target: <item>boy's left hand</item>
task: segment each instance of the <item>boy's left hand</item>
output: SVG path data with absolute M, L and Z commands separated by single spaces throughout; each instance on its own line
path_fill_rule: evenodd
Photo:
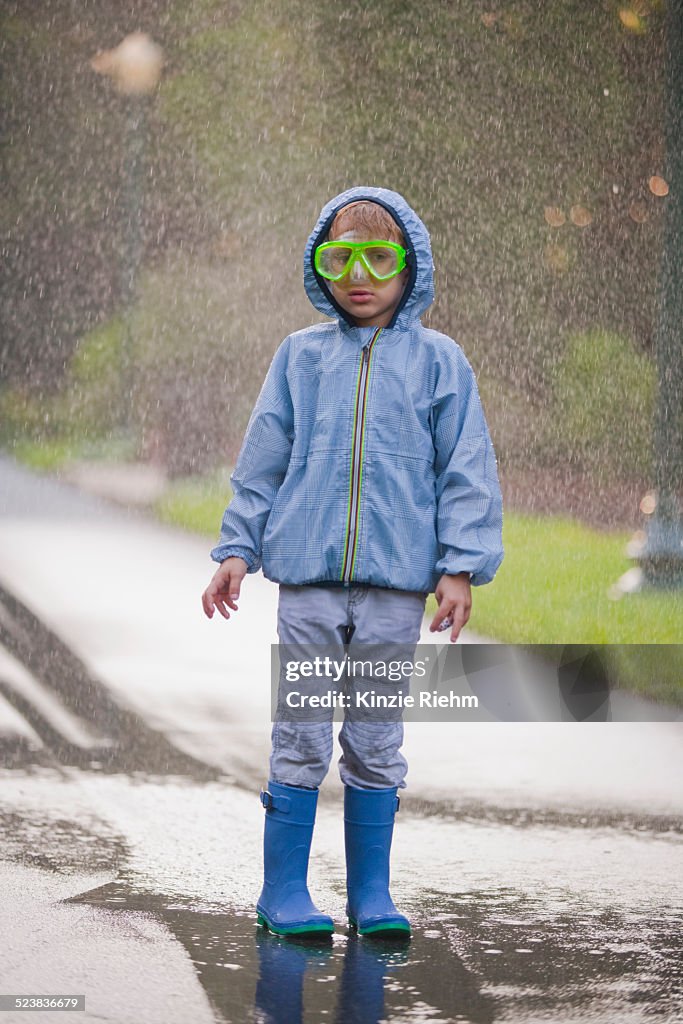
M 461 630 L 467 622 L 470 616 L 472 600 L 469 573 L 465 572 L 455 575 L 443 574 L 435 590 L 435 594 L 439 607 L 429 627 L 431 632 L 437 632 L 442 621 L 448 618 L 452 620 L 452 624 L 450 638 L 451 642 L 455 642 Z

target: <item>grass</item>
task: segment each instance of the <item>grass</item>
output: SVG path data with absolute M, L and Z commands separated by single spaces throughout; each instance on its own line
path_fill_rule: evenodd
M 232 496 L 228 470 L 221 469 L 208 476 L 183 478 L 171 482 L 165 494 L 154 504 L 154 512 L 161 521 L 212 537 L 217 540 L 223 513 Z
M 551 517 L 536 517 L 506 512 L 504 519 L 505 558 L 493 585 L 473 589 L 474 603 L 471 625 L 476 631 L 510 643 L 518 643 L 673 644 L 683 642 L 683 593 L 643 593 L 612 601 L 607 590 L 632 564 L 623 552 L 630 534 L 598 532 L 575 521 Z
M 55 472 L 71 461 L 87 459 L 118 462 L 133 458 L 134 446 L 130 439 L 123 437 L 110 437 L 94 439 L 42 439 L 38 441 L 25 438 L 14 440 L 7 445 L 8 452 L 20 462 L 38 471 Z
M 75 457 L 73 445 L 64 441 L 43 441 L 39 443 L 31 441 L 17 441 L 9 450 L 13 457 L 29 467 L 39 471 L 56 471 L 69 461 Z
M 606 653 L 606 664 L 613 683 L 650 697 L 683 705 L 683 671 L 678 647 L 652 646 L 650 650 L 629 645 L 677 645 L 683 642 L 683 592 L 645 592 L 613 600 L 608 595 L 608 589 L 631 565 L 624 552 L 628 533 L 601 533 L 574 521 L 551 517 L 535 517 L 506 512 L 504 519 L 505 559 L 492 585 L 473 589 L 473 608 L 470 624 L 473 631 L 503 642 L 531 644 L 600 644 L 623 645 Z M 435 598 L 429 598 L 428 612 L 436 607 Z

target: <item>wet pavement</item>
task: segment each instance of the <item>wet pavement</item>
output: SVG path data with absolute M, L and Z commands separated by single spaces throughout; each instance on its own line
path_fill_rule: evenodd
M 3 851 L 3 990 L 38 991 L 85 992 L 90 1018 L 117 1021 L 147 1019 L 177 1019 L 304 1021 L 611 1020 L 674 1020 L 683 1007 L 678 988 L 681 979 L 680 834 L 672 822 L 637 820 L 547 822 L 487 820 L 484 816 L 425 817 L 409 804 L 397 826 L 393 866 L 395 899 L 414 921 L 414 938 L 405 946 L 356 939 L 346 928 L 344 914 L 341 807 L 329 802 L 321 808 L 314 843 L 311 887 L 319 904 L 333 914 L 338 930 L 330 944 L 295 943 L 258 932 L 251 904 L 259 888 L 261 812 L 254 795 L 223 781 L 197 783 L 177 777 L 156 778 L 45 768 L 5 772 L 0 804 Z
M 269 711 L 269 645 L 274 638 L 276 588 L 259 577 L 247 580 L 238 620 L 211 624 L 202 618 L 198 597 L 212 572 L 205 542 L 110 507 L 1 462 L 0 479 L 11 483 L 0 520 L 0 782 L 0 993 L 86 993 L 86 1010 L 76 1020 L 262 1022 L 641 1021 L 682 1019 L 683 876 L 681 858 L 681 723 L 409 723 L 405 746 L 411 769 L 395 832 L 392 890 L 415 927 L 412 942 L 392 945 L 353 936 L 345 925 L 341 788 L 333 766 L 321 794 L 309 881 L 317 904 L 335 917 L 336 933 L 327 945 L 280 939 L 256 929 L 253 906 L 260 887 L 261 808 L 255 794 L 265 777 Z M 1 1021 L 26 1020 L 26 1013 L 7 1012 Z

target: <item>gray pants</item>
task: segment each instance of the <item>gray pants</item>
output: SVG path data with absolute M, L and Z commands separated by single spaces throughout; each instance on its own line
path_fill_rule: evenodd
M 282 584 L 279 589 L 278 634 L 281 644 L 323 645 L 331 657 L 340 660 L 346 655 L 362 657 L 362 644 L 397 643 L 415 645 L 419 638 L 427 594 L 365 586 L 343 588 L 308 585 L 296 586 Z M 407 763 L 400 750 L 403 740 L 403 721 L 353 721 L 346 715 L 338 738 L 343 752 L 338 765 L 342 783 L 358 788 L 404 787 Z M 328 771 L 333 749 L 333 713 L 331 709 L 327 721 L 274 721 L 269 775 L 273 781 L 288 785 L 315 788 L 319 787 Z

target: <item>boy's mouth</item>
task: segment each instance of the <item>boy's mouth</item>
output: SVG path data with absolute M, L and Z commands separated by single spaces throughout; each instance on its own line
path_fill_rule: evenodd
M 350 299 L 354 301 L 366 301 L 373 298 L 373 292 L 366 289 L 352 289 L 347 293 Z

